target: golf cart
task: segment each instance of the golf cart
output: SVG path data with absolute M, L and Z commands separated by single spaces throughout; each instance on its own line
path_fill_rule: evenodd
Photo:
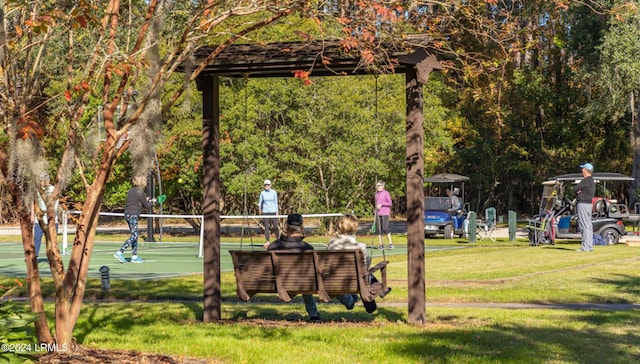
M 464 182 L 469 181 L 468 177 L 460 175 L 447 173 L 443 174 L 438 174 L 425 178 L 424 181 L 436 185 L 440 197 L 425 197 L 424 215 L 425 233 L 425 238 L 432 238 L 438 233 L 443 234 L 444 238 L 450 239 L 457 235 L 463 238 L 466 234 L 464 227 L 467 215 L 467 212 L 464 206 Z M 461 207 L 456 209 L 452 204 L 452 197 L 444 196 L 443 191 L 445 187 L 449 189 L 455 197 L 459 199 Z
M 534 246 L 542 244 L 554 244 L 556 239 L 581 239 L 581 234 L 578 228 L 578 219 L 575 206 L 575 200 L 570 199 L 573 195 L 573 190 L 569 185 L 578 183 L 583 177 L 580 173 L 560 175 L 543 182 L 543 191 L 539 213 L 528 221 L 528 231 L 529 243 Z M 593 232 L 601 236 L 605 244 L 610 245 L 616 244 L 625 233 L 624 223 L 623 219 L 629 217 L 629 210 L 626 204 L 622 204 L 613 199 L 606 197 L 607 190 L 606 186 L 607 182 L 618 181 L 632 181 L 633 178 L 617 173 L 594 173 L 593 177 L 596 183 L 596 196 L 593 200 L 592 216 Z

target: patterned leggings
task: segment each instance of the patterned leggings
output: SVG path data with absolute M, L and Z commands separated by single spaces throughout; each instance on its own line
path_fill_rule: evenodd
M 130 231 L 130 237 L 125 241 L 120 250 L 120 251 L 124 252 L 131 244 L 132 250 L 132 255 L 137 255 L 138 236 L 138 223 L 139 215 L 131 215 L 125 214 L 124 217 L 128 224 Z

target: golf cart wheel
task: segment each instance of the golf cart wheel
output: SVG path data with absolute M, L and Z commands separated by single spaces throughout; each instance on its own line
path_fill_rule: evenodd
M 443 231 L 444 229 L 444 238 L 447 239 L 453 239 L 454 237 L 453 230 L 453 226 L 451 225 L 445 225 Z
M 619 233 L 616 229 L 612 228 L 606 228 L 599 233 L 603 238 L 606 241 L 607 245 L 614 245 L 618 243 L 620 238 L 620 234 Z

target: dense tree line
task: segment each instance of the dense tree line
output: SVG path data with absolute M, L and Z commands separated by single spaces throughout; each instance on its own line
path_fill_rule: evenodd
M 511 24 L 512 41 L 522 45 L 507 51 L 469 34 L 453 38 L 467 51 L 466 56 L 482 52 L 474 62 L 452 62 L 444 72 L 432 74 L 429 84 L 425 85 L 425 174 L 451 172 L 469 176 L 467 199 L 473 210 L 480 211 L 494 205 L 502 215 L 512 209 L 523 215 L 537 212 L 542 181 L 558 174 L 577 172 L 579 164 L 590 160 L 598 171 L 609 171 L 635 175 L 637 121 L 632 107 L 637 73 L 634 69 L 637 9 L 626 2 L 563 6 L 535 1 L 531 7 L 518 2 L 497 2 L 496 7 L 511 7 L 509 15 L 518 19 Z M 404 181 L 404 117 L 403 80 L 401 76 L 383 75 L 378 77 L 314 78 L 311 86 L 305 86 L 294 80 L 228 80 L 223 83 L 222 120 L 225 137 L 222 144 L 224 204 L 226 214 L 254 213 L 262 178 L 273 178 L 282 195 L 286 210 L 302 210 L 306 212 L 335 212 L 354 211 L 363 216 L 371 215 L 370 200 L 374 180 L 385 179 L 397 203 L 395 213 L 399 218 L 403 215 Z M 627 194 L 626 186 L 615 186 L 610 193 L 617 199 L 634 204 L 635 187 Z M 177 210 L 198 211 L 197 206 L 188 205 L 196 199 L 182 200 Z M 188 189 L 197 195 L 201 186 L 193 183 Z M 489 17 L 502 12 L 488 8 L 484 15 Z M 200 141 L 193 136 L 192 147 L 196 154 Z M 167 184 L 174 184 L 175 174 L 167 173 Z M 197 134 L 200 124 L 194 119 L 192 133 Z M 196 173 L 188 180 L 196 182 Z M 197 111 L 197 101 L 191 104 Z
M 472 177 L 466 199 L 476 212 L 493 205 L 504 215 L 509 208 L 525 215 L 536 211 L 542 179 L 576 170 L 576 164 L 592 160 L 597 169 L 636 175 L 634 167 L 636 144 L 634 98 L 637 88 L 631 80 L 637 79 L 633 59 L 637 36 L 637 9 L 625 2 L 604 2 L 565 7 L 542 1 L 525 5 L 518 2 L 501 2 L 472 12 L 463 8 L 443 19 L 457 19 L 449 25 L 451 36 L 446 51 L 438 50 L 449 67 L 443 73 L 434 73 L 425 88 L 425 173 L 454 172 Z M 354 211 L 363 217 L 371 214 L 370 199 L 376 178 L 386 180 L 397 202 L 395 214 L 402 217 L 404 196 L 403 133 L 404 104 L 402 76 L 382 75 L 377 77 L 315 78 L 309 87 L 295 80 L 225 80 L 221 89 L 224 135 L 222 147 L 224 214 L 255 213 L 261 178 L 275 178 L 287 211 L 301 209 L 307 212 L 335 212 Z M 166 207 L 178 213 L 199 213 L 202 189 L 199 164 L 200 98 L 192 87 L 180 103 L 163 116 L 166 127 L 156 146 L 163 190 L 171 197 Z M 498 46 L 505 40 L 493 43 L 462 30 L 464 25 L 483 14 L 489 20 L 497 21 L 509 14 L 512 28 L 500 36 L 520 45 L 507 52 Z M 133 166 L 127 152 L 115 167 L 106 188 L 105 209 L 115 211 L 122 209 Z M 67 193 L 70 202 L 84 200 L 84 190 L 77 179 Z M 464 47 L 467 60 L 461 61 L 446 56 L 454 47 Z M 286 34 L 282 25 L 261 36 L 270 39 Z M 615 190 L 619 197 L 633 204 L 636 183 L 628 194 Z M 3 210 L 3 223 L 15 220 L 9 208 Z M 87 117 L 96 117 L 99 104 L 94 104 Z M 97 138 L 99 125 L 89 125 Z M 420 12 L 443 12 L 431 7 Z

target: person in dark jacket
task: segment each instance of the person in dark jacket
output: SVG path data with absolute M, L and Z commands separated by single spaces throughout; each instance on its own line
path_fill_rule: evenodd
M 138 221 L 143 209 L 143 208 L 150 212 L 152 203 L 155 203 L 155 199 L 150 199 L 146 194 L 145 189 L 147 182 L 147 178 L 144 176 L 135 176 L 133 180 L 134 187 L 130 188 L 127 195 L 126 206 L 124 213 L 125 220 L 127 221 L 130 231 L 130 237 L 126 240 L 122 246 L 114 255 L 116 259 L 123 263 L 127 262 L 124 256 L 124 252 L 130 245 L 132 248 L 132 256 L 129 262 L 136 263 L 143 263 L 144 261 L 137 255 L 138 233 Z
M 285 233 L 278 239 L 269 244 L 267 250 L 295 250 L 300 251 L 313 250 L 313 247 L 309 244 L 303 241 L 304 238 L 303 233 L 304 232 L 303 219 L 302 215 L 298 214 L 290 214 L 287 218 Z M 309 294 L 304 294 L 302 297 L 305 304 L 305 308 L 310 317 L 309 322 L 320 322 L 322 321 L 319 315 L 314 297 Z
M 578 222 L 582 237 L 582 247 L 576 251 L 586 252 L 590 252 L 594 250 L 593 236 L 592 213 L 593 198 L 595 197 L 595 182 L 592 176 L 594 167 L 591 163 L 580 164 L 580 167 L 584 178 L 576 185 L 574 189 L 576 194 L 576 207 L 578 218 Z

